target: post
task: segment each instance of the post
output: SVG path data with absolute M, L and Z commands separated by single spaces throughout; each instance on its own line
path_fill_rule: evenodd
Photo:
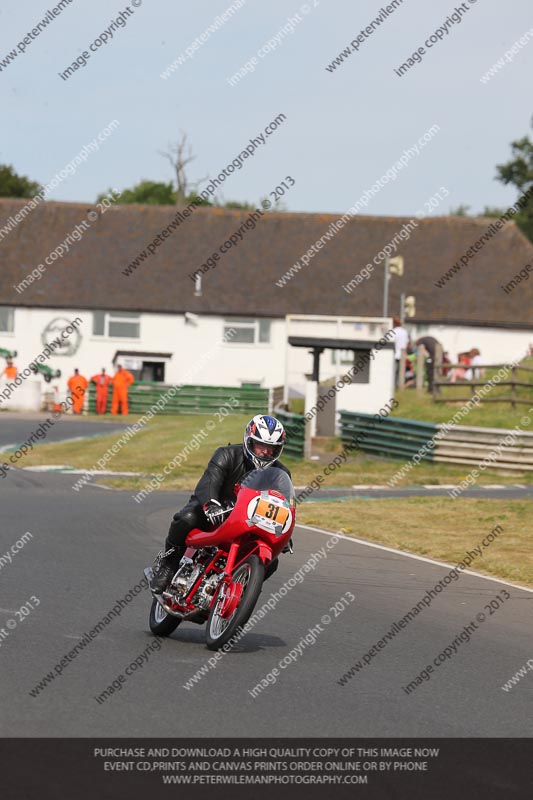
M 388 313 L 388 293 L 389 271 L 389 257 L 387 256 L 385 260 L 384 271 L 384 283 L 383 306 L 383 317 L 387 317 Z
M 305 394 L 304 414 L 307 414 L 314 409 L 315 412 L 306 426 L 306 435 L 308 434 L 309 438 L 312 438 L 316 436 L 317 415 L 319 413 L 316 409 L 318 397 L 318 382 L 311 380 L 306 381 Z
M 511 394 L 511 403 L 513 410 L 516 406 L 516 371 L 517 367 L 513 365 L 512 370 L 512 376 L 511 381 L 512 379 Z
M 406 360 L 406 354 L 408 352 L 404 349 L 401 350 L 399 369 L 398 376 L 398 390 L 403 390 L 405 387 L 405 382 Z
M 438 341 L 435 350 L 435 357 L 433 367 L 433 399 L 435 402 L 440 394 L 440 387 L 437 383 L 442 377 L 443 348 Z
M 306 419 L 304 425 L 304 459 L 310 459 L 312 454 L 311 420 Z
M 420 346 L 417 352 L 416 365 L 416 393 L 418 394 L 422 393 L 423 389 L 424 381 L 424 373 L 425 371 L 424 366 L 425 362 L 424 353 L 424 349 Z

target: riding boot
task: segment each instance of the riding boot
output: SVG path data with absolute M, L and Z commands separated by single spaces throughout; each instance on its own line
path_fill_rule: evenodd
M 168 537 L 165 543 L 165 553 L 157 557 L 150 586 L 154 593 L 161 594 L 167 587 L 178 568 L 180 561 L 186 550 L 186 546 L 177 546 L 170 544 Z

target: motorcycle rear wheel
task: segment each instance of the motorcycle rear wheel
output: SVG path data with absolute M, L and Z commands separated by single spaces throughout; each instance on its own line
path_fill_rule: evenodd
M 167 636 L 173 632 L 182 620 L 167 613 L 160 604 L 154 597 L 150 611 L 149 623 L 152 633 L 159 636 Z
M 207 622 L 206 646 L 211 650 L 217 650 L 224 646 L 246 623 L 251 615 L 261 591 L 264 578 L 264 567 L 257 555 L 251 555 L 233 572 L 233 582 L 244 584 L 243 592 L 239 603 L 237 607 L 228 619 L 223 618 L 219 612 L 223 601 L 223 596 L 220 592 L 211 608 Z M 224 591 L 224 584 L 220 591 Z

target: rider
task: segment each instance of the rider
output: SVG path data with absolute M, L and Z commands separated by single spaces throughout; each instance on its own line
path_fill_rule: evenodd
M 218 525 L 223 520 L 219 514 L 221 506 L 235 500 L 234 485 L 241 482 L 245 475 L 253 469 L 264 469 L 270 466 L 278 467 L 290 475 L 289 470 L 278 460 L 284 447 L 285 433 L 283 426 L 276 418 L 268 415 L 256 415 L 245 428 L 242 444 L 219 447 L 213 454 L 188 503 L 174 515 L 165 543 L 165 548 L 156 559 L 151 588 L 156 593 L 163 593 L 175 573 L 186 549 L 185 540 L 188 533 L 194 528 L 202 530 L 211 530 L 212 525 Z M 277 558 L 270 565 L 266 579 L 277 569 Z

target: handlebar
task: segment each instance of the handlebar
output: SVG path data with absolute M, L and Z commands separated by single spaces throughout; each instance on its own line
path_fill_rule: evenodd
M 235 506 L 235 502 L 229 502 L 226 506 L 222 506 L 218 511 L 211 512 L 210 515 L 212 517 L 222 517 L 227 514 L 231 512 Z

